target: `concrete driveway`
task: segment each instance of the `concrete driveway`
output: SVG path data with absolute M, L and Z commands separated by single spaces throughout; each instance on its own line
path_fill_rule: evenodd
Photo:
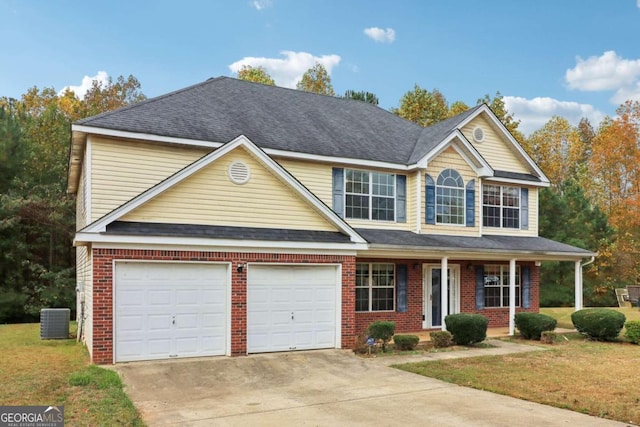
M 114 367 L 123 377 L 127 392 L 141 412 L 149 426 L 326 426 L 356 425 L 379 426 L 395 425 L 476 426 L 619 426 L 623 424 L 564 410 L 450 384 L 387 367 L 382 359 L 362 359 L 343 349 L 255 355 L 246 357 L 190 359 L 122 364 Z

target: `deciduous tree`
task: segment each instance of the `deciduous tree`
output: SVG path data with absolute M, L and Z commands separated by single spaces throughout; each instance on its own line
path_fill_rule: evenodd
M 275 81 L 267 72 L 262 66 L 254 67 L 247 65 L 243 65 L 241 69 L 238 71 L 237 76 L 238 79 L 248 81 L 259 83 L 267 85 L 275 86 Z
M 302 91 L 311 92 L 324 95 L 335 96 L 335 93 L 331 82 L 331 78 L 326 69 L 322 64 L 316 63 L 313 67 L 306 71 L 296 86 L 297 89 Z
M 414 89 L 404 94 L 400 101 L 399 108 L 392 108 L 391 112 L 397 115 L 420 125 L 424 127 L 432 125 L 447 118 L 449 113 L 449 109 L 446 99 L 442 93 L 436 89 L 431 92 L 415 84 Z

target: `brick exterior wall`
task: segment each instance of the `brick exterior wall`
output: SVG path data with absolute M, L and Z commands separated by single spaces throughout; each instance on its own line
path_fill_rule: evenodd
M 242 272 L 237 271 L 237 265 L 254 262 L 291 263 L 329 263 L 342 265 L 342 334 L 342 347 L 351 348 L 355 342 L 355 318 L 354 314 L 355 298 L 355 257 L 349 256 L 290 254 L 273 254 L 191 251 L 114 249 L 93 249 L 93 269 L 94 273 L 93 292 L 93 337 L 92 362 L 99 364 L 109 364 L 114 362 L 113 347 L 113 260 L 182 261 L 219 261 L 232 263 L 231 305 L 231 355 L 245 355 L 247 346 L 247 300 L 246 269 Z
M 111 249 L 93 249 L 93 337 L 92 362 L 99 364 L 113 364 L 113 260 L 188 261 L 207 261 L 230 262 L 232 266 L 231 303 L 231 355 L 245 355 L 247 347 L 247 294 L 246 269 L 242 272 L 237 271 L 238 264 L 255 262 L 292 263 L 329 263 L 342 265 L 341 344 L 343 348 L 353 348 L 357 334 L 364 332 L 370 323 L 377 320 L 390 320 L 396 322 L 396 331 L 400 333 L 422 331 L 423 305 L 423 264 L 439 264 L 441 260 L 392 259 L 367 259 L 348 256 L 288 254 L 274 254 L 192 251 Z M 407 311 L 403 313 L 397 312 L 355 312 L 355 262 L 393 262 L 397 264 L 406 264 L 408 268 L 407 299 Z M 450 260 L 449 265 L 458 265 L 460 273 L 460 312 L 483 314 L 489 319 L 489 327 L 503 327 L 509 324 L 509 308 L 489 308 L 476 311 L 475 300 L 475 270 L 466 268 L 468 261 Z M 539 268 L 532 263 L 517 263 L 521 266 L 527 265 L 531 268 L 530 309 L 516 308 L 517 311 L 539 312 Z
M 394 321 L 396 325 L 396 332 L 401 333 L 417 332 L 422 330 L 423 306 L 423 264 L 440 264 L 440 260 L 435 259 L 429 260 L 396 260 L 358 258 L 356 263 L 365 262 L 369 263 L 384 262 L 393 262 L 397 264 L 404 264 L 408 265 L 407 311 L 403 313 L 397 312 L 355 312 L 357 334 L 364 332 L 370 323 L 380 320 Z M 487 308 L 480 310 L 476 310 L 475 269 L 467 270 L 467 264 L 491 264 L 491 262 L 448 260 L 448 266 L 458 265 L 460 273 L 460 312 L 481 314 L 489 319 L 489 327 L 504 327 L 509 325 L 509 308 Z M 531 262 L 523 262 L 516 265 L 530 267 L 531 272 L 530 281 L 530 308 L 527 309 L 516 307 L 516 312 L 539 312 L 539 268 Z M 496 264 L 505 264 L 504 261 Z

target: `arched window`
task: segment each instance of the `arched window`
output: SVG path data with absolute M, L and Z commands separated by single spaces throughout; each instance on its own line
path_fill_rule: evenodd
M 464 183 L 460 174 L 453 169 L 445 169 L 439 175 L 436 182 L 436 222 L 440 224 L 448 224 L 465 225 L 465 196 Z

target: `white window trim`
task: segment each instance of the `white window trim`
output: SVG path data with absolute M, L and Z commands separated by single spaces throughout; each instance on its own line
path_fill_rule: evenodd
M 355 310 L 356 313 L 373 313 L 396 312 L 396 298 L 397 294 L 396 285 L 396 267 L 395 263 L 370 263 L 364 262 L 355 264 L 364 264 L 368 266 L 367 281 L 367 286 L 356 286 L 355 289 L 368 289 L 368 309 L 365 311 L 361 311 Z M 389 288 L 393 289 L 393 308 L 390 310 L 372 310 L 373 302 L 373 288 Z M 372 274 L 372 270 L 374 265 L 393 265 L 393 286 L 373 286 Z
M 350 220 L 354 220 L 371 221 L 387 223 L 393 223 L 397 222 L 397 174 L 367 170 L 348 168 L 344 168 L 344 182 L 343 186 L 345 219 Z M 363 172 L 369 175 L 369 192 L 367 196 L 369 203 L 369 218 L 356 218 L 347 216 L 347 195 L 364 196 L 364 193 L 359 193 L 347 192 L 346 186 L 347 184 L 347 173 L 351 171 Z M 373 194 L 372 174 L 376 173 L 393 176 L 393 190 L 394 194 L 393 197 L 377 195 Z M 393 198 L 393 212 L 394 216 L 393 220 L 374 219 L 372 218 L 373 210 L 373 197 L 385 198 L 389 199 Z
M 522 230 L 522 224 L 521 212 L 522 206 L 522 187 L 510 185 L 492 184 L 482 184 L 482 192 L 480 200 L 481 202 L 481 223 L 483 227 L 495 229 L 516 230 Z M 490 207 L 498 207 L 500 214 L 500 221 L 499 219 L 500 227 L 484 225 L 485 220 L 484 209 L 485 206 Z M 500 205 L 486 205 L 484 202 L 484 191 L 486 186 L 498 187 L 500 190 L 499 200 L 500 198 Z M 516 188 L 518 191 L 518 198 L 519 204 L 517 208 L 510 207 L 503 204 L 503 192 L 505 188 Z M 518 213 L 518 227 L 504 227 L 503 222 L 504 218 L 503 213 L 503 208 L 517 209 Z
M 466 227 L 466 189 L 464 179 L 460 173 L 456 169 L 450 168 L 446 168 L 441 171 L 438 175 L 435 180 L 435 215 L 436 225 L 450 226 L 457 227 Z M 438 188 L 447 188 L 459 190 L 462 190 L 462 213 L 463 211 L 462 219 L 462 223 L 458 224 L 452 223 L 438 222 Z M 463 184 L 462 187 L 453 187 L 442 185 L 438 185 L 438 180 L 441 174 L 447 169 L 451 169 L 460 175 Z
M 485 302 L 484 308 L 489 310 L 494 309 L 502 309 L 509 308 L 509 304 L 503 306 L 504 294 L 505 289 L 509 290 L 509 283 L 503 284 L 501 279 L 506 276 L 509 277 L 510 272 L 508 264 L 502 265 L 497 265 L 491 264 L 489 265 L 485 265 L 484 270 L 486 271 L 486 266 L 496 267 L 500 267 L 500 274 L 499 276 L 501 284 L 498 286 L 490 286 L 484 285 L 485 293 Z M 486 301 L 486 288 L 500 288 L 500 306 L 487 306 Z M 520 265 L 516 265 L 516 276 L 519 280 L 519 284 L 515 286 L 517 293 L 519 296 L 519 304 L 515 307 L 522 307 L 522 277 L 521 275 L 522 271 Z M 484 273 L 483 275 L 483 281 L 484 279 Z

